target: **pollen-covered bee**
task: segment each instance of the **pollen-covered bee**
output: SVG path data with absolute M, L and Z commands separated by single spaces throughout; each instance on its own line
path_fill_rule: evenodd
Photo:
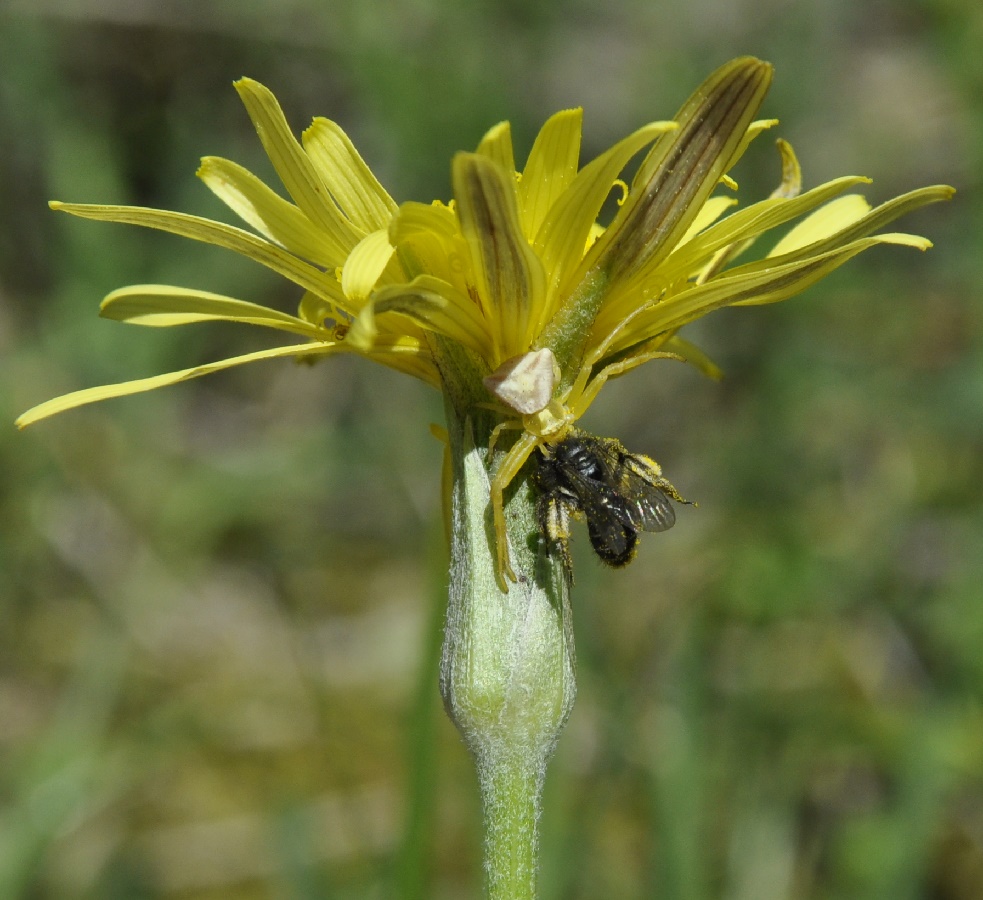
M 671 483 L 663 477 L 659 465 L 650 458 L 627 451 L 619 441 L 574 430 L 560 441 L 540 447 L 540 460 L 532 476 L 532 483 L 538 492 L 537 517 L 541 532 L 562 561 L 567 578 L 572 581 L 572 563 L 568 547 L 570 517 L 586 520 L 591 545 L 600 559 L 612 567 L 623 567 L 633 559 L 640 531 L 658 532 L 671 528 L 675 522 L 675 511 L 669 499 L 686 503 Z

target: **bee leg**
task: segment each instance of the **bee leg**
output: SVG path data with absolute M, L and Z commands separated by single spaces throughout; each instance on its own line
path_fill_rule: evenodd
M 696 505 L 693 501 L 689 501 L 683 498 L 669 480 L 663 476 L 661 466 L 649 457 L 639 454 L 631 454 L 625 453 L 622 458 L 624 464 L 640 476 L 661 490 L 672 499 L 680 503 L 688 505 Z
M 682 504 L 697 506 L 695 502 L 684 499 L 677 490 L 665 477 L 659 476 L 655 481 L 656 486 L 674 500 Z
M 573 586 L 573 566 L 569 547 L 570 527 L 570 517 L 568 505 L 561 499 L 548 493 L 542 493 L 537 500 L 536 511 L 539 527 L 550 553 L 559 557 L 568 588 Z

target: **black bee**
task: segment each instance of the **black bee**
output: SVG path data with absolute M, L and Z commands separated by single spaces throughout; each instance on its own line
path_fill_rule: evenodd
M 570 517 L 586 520 L 591 545 L 599 558 L 612 567 L 624 567 L 634 558 L 640 531 L 663 532 L 675 524 L 675 511 L 670 501 L 686 502 L 661 472 L 660 466 L 648 457 L 627 451 L 619 441 L 574 430 L 557 443 L 543 445 L 540 449 L 541 457 L 531 479 L 538 493 L 537 518 L 541 532 L 561 559 L 568 579 L 572 580 L 572 564 L 568 546 Z

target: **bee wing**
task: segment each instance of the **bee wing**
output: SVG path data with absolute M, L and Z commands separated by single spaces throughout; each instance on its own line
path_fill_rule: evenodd
M 661 532 L 669 529 L 675 524 L 676 516 L 668 495 L 658 484 L 659 476 L 651 470 L 649 465 L 643 458 L 631 456 L 626 459 L 620 474 L 619 494 L 624 498 L 624 506 L 631 525 L 637 529 L 652 532 Z
M 632 524 L 638 529 L 651 532 L 658 532 L 667 530 L 675 524 L 676 517 L 674 509 L 668 496 L 659 488 L 646 482 L 643 486 L 636 486 L 630 500 L 626 501 L 626 507 L 632 519 Z

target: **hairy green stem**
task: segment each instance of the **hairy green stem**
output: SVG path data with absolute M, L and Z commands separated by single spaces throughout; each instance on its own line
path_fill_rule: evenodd
M 486 760 L 478 764 L 485 822 L 484 862 L 489 900 L 533 900 L 536 895 L 536 879 L 538 863 L 538 827 L 545 765 L 531 772 L 523 759 L 505 757 Z
M 574 651 L 567 586 L 559 565 L 546 554 L 536 526 L 535 499 L 525 479 L 520 477 L 505 510 L 512 563 L 518 579 L 503 593 L 496 582 L 493 530 L 489 510 L 489 476 L 485 449 L 473 441 L 470 421 L 463 422 L 449 411 L 449 433 L 453 469 L 451 563 L 448 613 L 441 662 L 441 688 L 445 706 L 475 760 L 485 819 L 485 864 L 487 895 L 491 900 L 531 900 L 535 895 L 539 819 L 546 768 L 573 703 L 576 689 Z

